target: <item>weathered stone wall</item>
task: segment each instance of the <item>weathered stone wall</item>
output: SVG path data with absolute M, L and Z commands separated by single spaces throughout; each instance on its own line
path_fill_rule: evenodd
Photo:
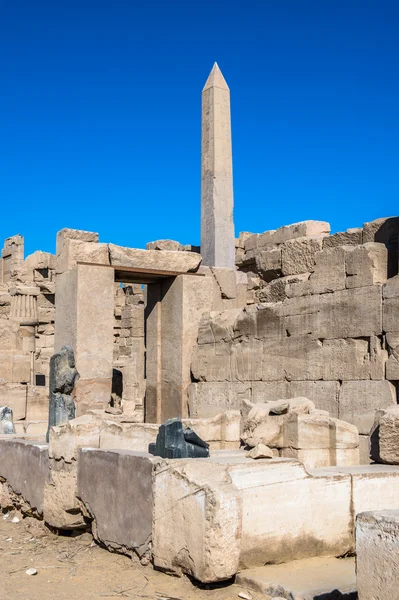
M 192 363 L 192 382 L 189 392 L 190 416 L 201 417 L 213 415 L 221 410 L 239 408 L 244 398 L 256 402 L 302 396 L 309 397 L 319 409 L 328 410 L 331 415 L 355 424 L 361 435 L 368 436 L 376 410 L 397 403 L 396 389 L 399 378 L 399 341 L 397 319 L 399 304 L 399 280 L 392 258 L 397 256 L 398 218 L 366 223 L 363 228 L 329 235 L 329 224 L 321 222 L 304 222 L 258 235 L 242 234 L 237 242 L 237 265 L 247 276 L 247 306 L 243 309 L 220 310 L 209 313 L 202 320 Z
M 145 351 L 144 328 L 144 312 L 145 306 L 144 291 L 140 284 L 123 284 L 115 283 L 115 312 L 114 335 L 114 357 L 113 364 L 114 372 L 112 393 L 114 402 L 118 403 L 118 394 L 122 401 L 124 413 L 135 414 L 138 420 L 144 420 L 144 401 L 146 384 L 145 379 Z
M 24 237 L 17 235 L 5 240 L 1 261 L 0 308 L 0 406 L 5 404 L 13 408 L 14 420 L 24 422 L 24 433 L 33 422 L 47 421 L 48 411 L 48 392 L 49 360 L 54 351 L 55 281 L 55 258 L 52 254 L 38 251 L 24 259 Z M 32 425 L 37 429 L 37 424 Z

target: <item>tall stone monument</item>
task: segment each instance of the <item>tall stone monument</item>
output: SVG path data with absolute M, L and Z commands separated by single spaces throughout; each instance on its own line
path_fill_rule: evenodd
M 230 109 L 230 92 L 226 82 L 216 62 L 202 91 L 202 168 L 201 191 L 201 254 L 203 258 L 203 265 L 235 269 L 235 249 L 233 211 L 233 187 Z

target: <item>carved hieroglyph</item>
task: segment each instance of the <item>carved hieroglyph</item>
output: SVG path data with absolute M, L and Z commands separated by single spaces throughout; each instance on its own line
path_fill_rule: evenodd
M 202 169 L 201 192 L 201 252 L 204 265 L 235 269 L 235 255 L 233 209 L 232 147 L 231 142 L 230 101 L 230 92 L 225 80 L 216 62 L 202 91 Z

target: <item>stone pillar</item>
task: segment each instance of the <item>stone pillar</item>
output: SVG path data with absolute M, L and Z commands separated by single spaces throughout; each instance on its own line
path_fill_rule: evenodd
M 77 369 L 81 377 L 75 384 L 75 395 L 77 406 L 77 416 L 85 413 L 88 409 L 103 408 L 107 405 L 111 397 L 113 354 L 114 296 L 114 271 L 111 267 L 79 264 L 77 266 L 57 276 L 56 288 L 55 353 L 65 345 L 70 345 L 74 349 Z
M 220 267 L 235 268 L 235 241 L 233 217 L 233 188 L 232 165 L 231 127 L 230 118 L 230 92 L 225 80 L 216 62 L 202 91 L 202 156 L 201 203 L 201 254 L 203 258 L 203 265 Z
M 164 280 L 162 283 L 149 285 L 147 295 L 146 330 L 147 368 L 146 422 L 163 422 L 169 418 L 178 417 L 188 417 L 188 387 L 191 382 L 191 374 L 190 369 L 193 351 L 198 335 L 199 322 L 204 312 L 211 310 L 213 283 L 211 278 L 181 275 L 173 279 Z

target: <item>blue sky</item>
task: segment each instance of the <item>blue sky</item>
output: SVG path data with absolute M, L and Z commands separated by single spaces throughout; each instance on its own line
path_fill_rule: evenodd
M 26 254 L 38 249 L 54 251 L 56 232 L 64 226 L 98 231 L 102 241 L 143 248 L 147 241 L 166 237 L 198 245 L 200 225 L 200 92 L 215 59 L 219 64 L 231 89 L 236 231 L 262 231 L 305 219 L 328 220 L 336 232 L 378 217 L 398 214 L 399 116 L 399 3 L 395 0 L 167 0 L 0 0 L 0 240 L 16 233 L 25 234 Z

